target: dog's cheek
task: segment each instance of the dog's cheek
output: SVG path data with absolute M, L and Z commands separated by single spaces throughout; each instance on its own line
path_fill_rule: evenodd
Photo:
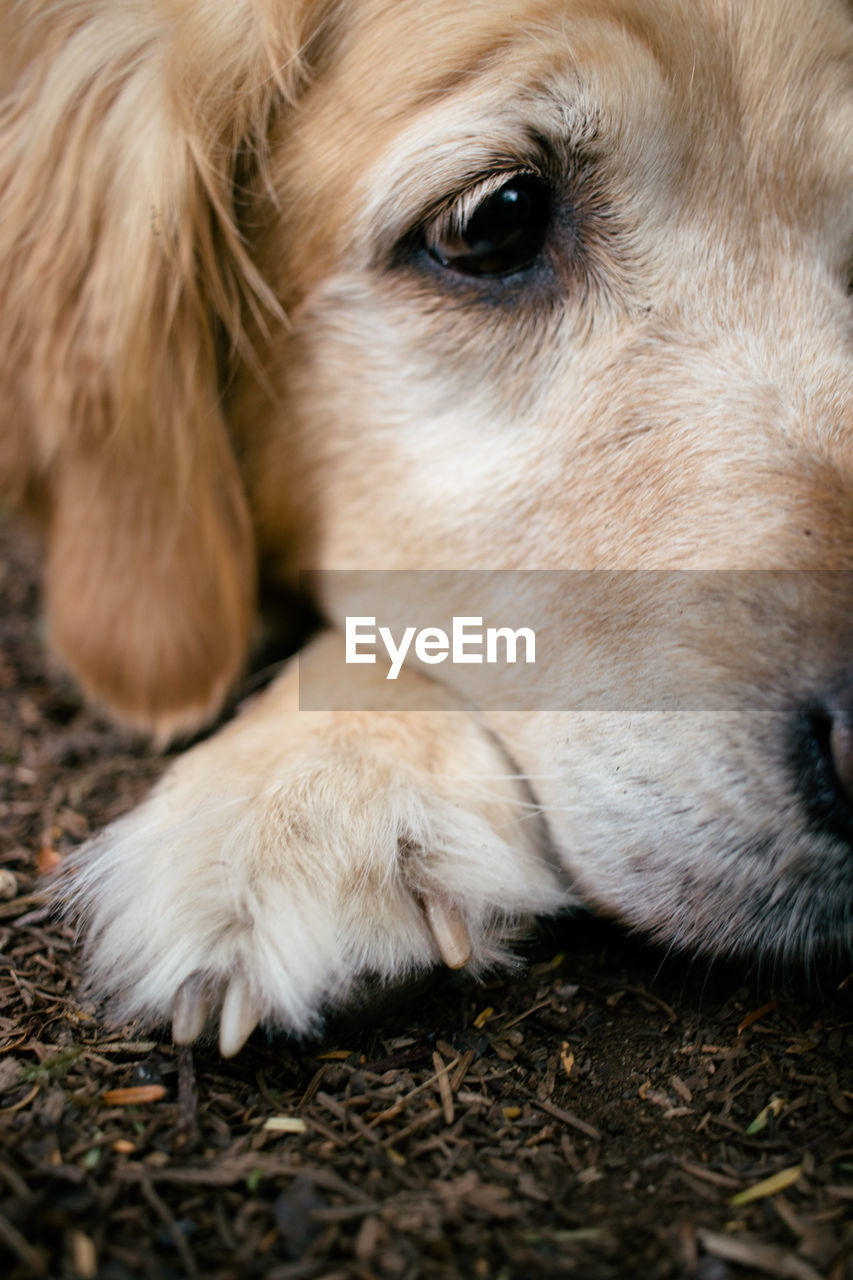
M 307 522 L 315 528 L 315 549 L 323 567 L 461 567 L 481 563 L 484 549 L 478 531 L 492 529 L 487 558 L 507 564 L 517 543 L 520 514 L 539 483 L 531 454 L 542 446 L 548 432 L 529 419 L 524 425 L 516 405 L 520 382 L 516 372 L 497 359 L 493 377 L 477 345 L 467 362 L 446 363 L 431 337 L 433 325 L 395 299 L 393 305 L 373 280 L 328 282 L 294 316 L 295 333 L 282 346 L 276 372 L 287 392 L 287 423 L 258 445 L 250 486 L 265 540 L 273 547 L 287 517 L 284 510 L 296 471 L 302 492 L 314 501 Z M 505 347 L 503 323 L 495 321 L 488 347 Z M 448 321 L 443 346 L 466 320 L 462 313 Z

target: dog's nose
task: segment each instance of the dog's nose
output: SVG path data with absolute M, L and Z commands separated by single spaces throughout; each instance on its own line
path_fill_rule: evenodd
M 849 687 L 842 696 L 830 701 L 828 708 L 830 720 L 828 745 L 831 763 L 837 783 L 847 804 L 853 803 L 853 687 Z
M 799 718 L 796 736 L 796 764 L 801 793 L 811 817 L 820 827 L 853 843 L 853 672 L 851 672 L 823 699 L 810 705 Z

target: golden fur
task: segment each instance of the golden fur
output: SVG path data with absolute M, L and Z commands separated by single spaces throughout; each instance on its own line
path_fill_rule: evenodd
M 260 575 L 292 582 L 299 569 L 845 570 L 853 563 L 850 262 L 853 255 L 853 19 L 840 0 L 296 0 L 3 0 L 0 129 L 0 485 L 46 527 L 46 610 L 52 644 L 90 696 L 162 742 L 211 720 L 245 666 Z M 849 949 L 851 876 L 846 808 L 819 829 L 783 746 L 797 707 L 817 705 L 846 734 L 852 663 L 834 592 L 805 575 L 768 650 L 745 625 L 730 653 L 713 634 L 697 641 L 699 670 L 726 669 L 719 716 L 635 719 L 561 713 L 571 676 L 553 665 L 554 710 L 464 716 L 444 709 L 453 678 L 427 693 L 439 707 L 423 717 L 298 712 L 295 667 L 236 722 L 184 757 L 155 796 L 90 850 L 74 892 L 88 923 L 92 980 L 127 1013 L 175 1020 L 177 1037 L 189 1040 L 220 1009 L 221 1043 L 232 1052 L 260 1017 L 301 1029 L 361 973 L 402 974 L 466 934 L 476 963 L 493 961 L 517 918 L 583 898 L 681 945 L 810 953 L 822 944 Z M 470 217 L 489 181 L 541 170 L 565 211 L 531 271 L 484 283 L 443 270 L 417 237 Z M 628 640 L 599 637 L 625 690 L 642 678 L 652 627 L 641 596 Z M 328 579 L 322 603 L 334 630 L 352 603 Z M 332 681 L 341 675 L 331 632 L 310 651 Z M 544 610 L 564 634 L 577 624 L 555 586 Z M 835 736 L 833 785 L 844 791 L 845 758 Z

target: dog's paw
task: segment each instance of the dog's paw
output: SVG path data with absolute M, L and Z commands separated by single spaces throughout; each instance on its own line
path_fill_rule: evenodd
M 463 714 L 278 714 L 272 690 L 248 713 L 180 759 L 147 801 L 83 848 L 64 879 L 61 894 L 85 930 L 88 988 L 111 1001 L 113 1014 L 150 1023 L 171 1021 L 176 1042 L 191 1042 L 217 1019 L 222 1054 L 235 1054 L 258 1022 L 301 1033 L 317 1025 L 325 1010 L 343 1001 L 360 975 L 391 981 L 438 962 L 481 969 L 506 957 L 506 944 L 524 916 L 558 909 L 564 896 L 540 849 L 536 823 L 511 767 L 489 737 Z

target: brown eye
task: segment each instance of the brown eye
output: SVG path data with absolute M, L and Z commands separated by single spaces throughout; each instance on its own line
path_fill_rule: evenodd
M 550 220 L 551 210 L 550 191 L 543 180 L 533 175 L 520 175 L 506 181 L 502 186 L 483 197 L 472 209 L 451 211 L 434 224 L 427 236 L 428 248 L 433 257 L 444 266 L 463 275 L 482 277 L 498 277 L 521 271 L 531 266 L 542 251 Z

